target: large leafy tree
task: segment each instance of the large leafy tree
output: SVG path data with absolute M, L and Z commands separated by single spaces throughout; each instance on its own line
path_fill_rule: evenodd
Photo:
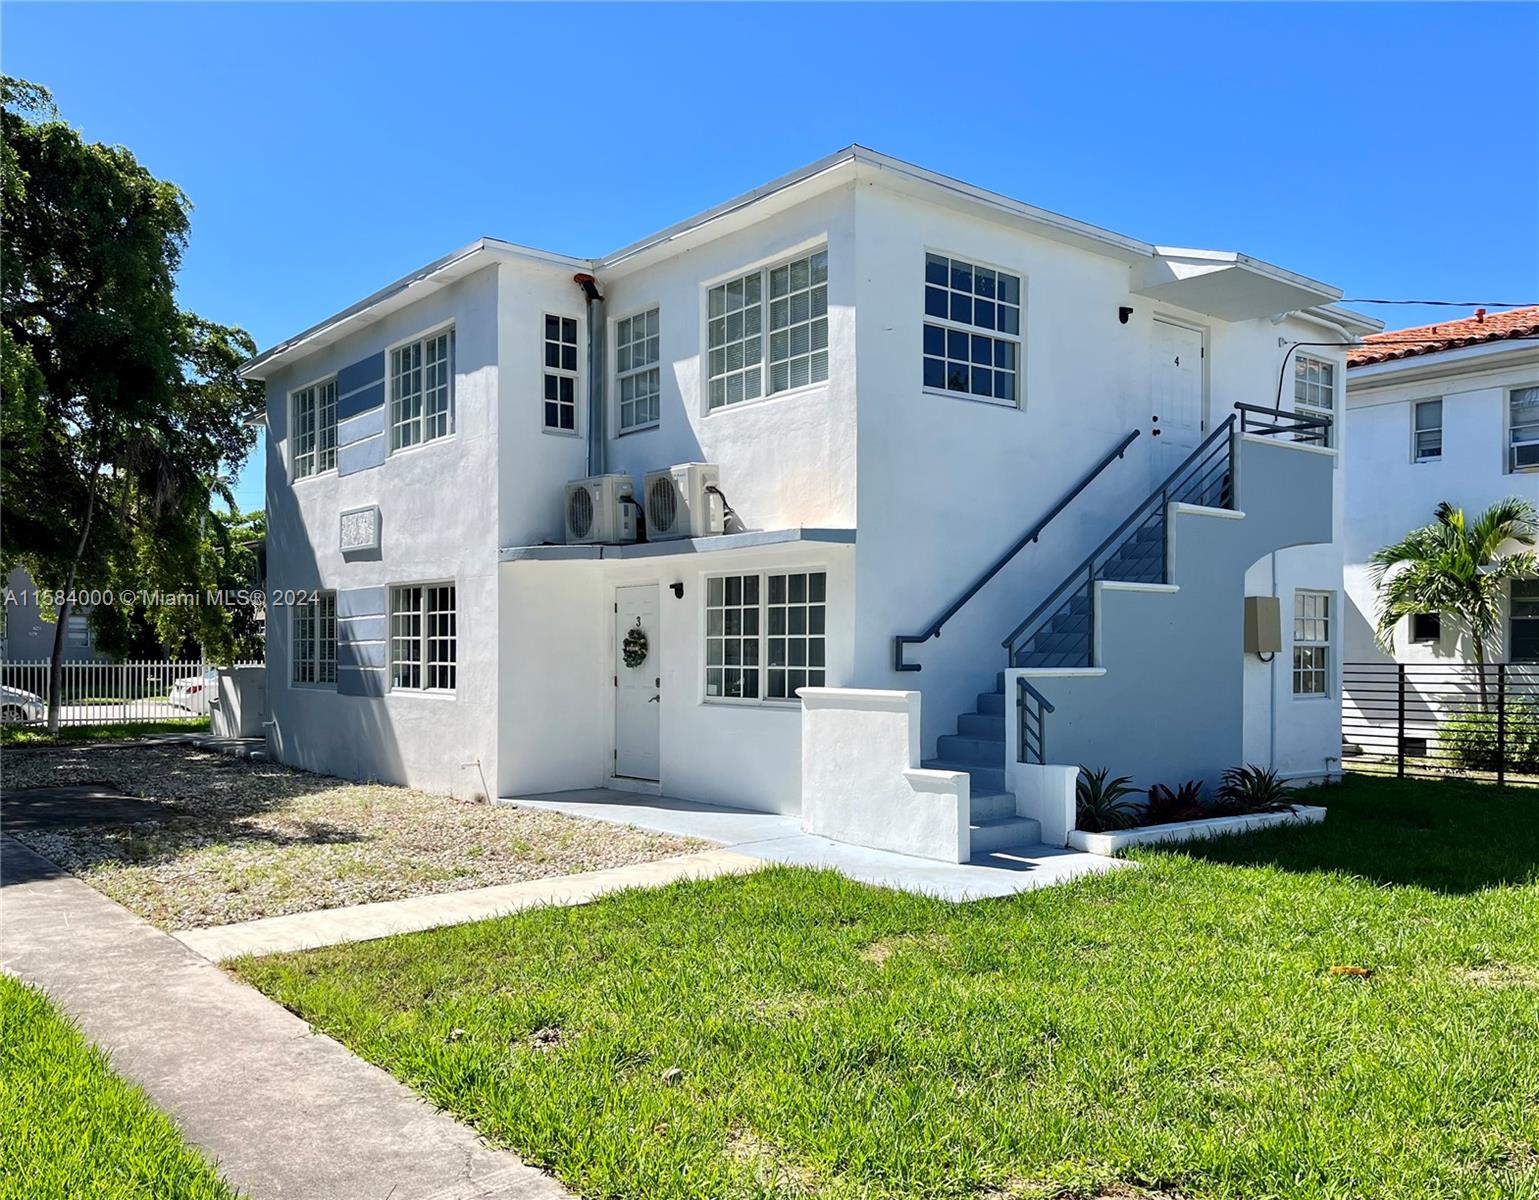
M 244 331 L 205 320 L 177 306 L 174 280 L 189 233 L 189 200 L 175 185 L 155 178 L 126 149 L 87 142 L 59 117 L 45 88 L 6 77 L 0 79 L 0 327 L 5 399 L 0 431 L 0 485 L 4 492 L 3 568 L 22 563 L 40 585 L 60 593 L 50 676 L 50 728 L 57 728 L 64 629 L 76 591 L 101 587 L 146 587 L 146 569 L 177 588 L 200 592 L 216 581 L 219 556 L 209 548 L 209 515 L 222 476 L 244 459 L 255 437 L 250 421 L 262 406 L 260 387 L 240 381 L 236 368 L 255 348 Z M 198 606 L 190 619 L 204 645 L 226 658 L 233 648 L 231 612 L 218 606 Z M 92 611 L 93 622 L 111 624 L 104 608 Z
M 1377 638 L 1386 651 L 1392 651 L 1394 629 L 1401 618 L 1415 613 L 1435 612 L 1450 616 L 1470 637 L 1483 703 L 1486 699 L 1485 666 L 1488 646 L 1500 632 L 1504 597 L 1510 581 L 1534 578 L 1539 569 L 1534 547 L 1539 531 L 1539 515 L 1531 502 L 1510 496 L 1469 520 L 1463 510 L 1445 501 L 1436 506 L 1434 521 L 1371 556 L 1372 577 L 1378 593 Z

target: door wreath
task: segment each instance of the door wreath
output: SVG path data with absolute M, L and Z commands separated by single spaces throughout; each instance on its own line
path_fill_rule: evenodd
M 637 668 L 646 660 L 648 652 L 648 640 L 645 631 L 638 625 L 628 631 L 622 643 L 622 657 L 627 668 Z

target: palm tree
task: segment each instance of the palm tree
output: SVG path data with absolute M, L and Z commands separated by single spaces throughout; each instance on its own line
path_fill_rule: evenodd
M 1510 496 L 1490 506 L 1471 523 L 1462 510 L 1445 501 L 1436 506 L 1435 521 L 1371 555 L 1372 577 L 1378 593 L 1377 638 L 1386 652 L 1392 652 L 1394 628 L 1401 617 L 1424 611 L 1451 615 L 1471 636 L 1483 708 L 1486 704 L 1485 660 L 1487 644 L 1500 630 L 1503 599 L 1510 581 L 1534 578 L 1539 572 L 1539 559 L 1534 549 L 1539 532 L 1539 512 L 1530 501 Z

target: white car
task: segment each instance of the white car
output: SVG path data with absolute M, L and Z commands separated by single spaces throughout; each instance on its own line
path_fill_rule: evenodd
M 0 686 L 0 722 L 7 724 L 17 724 L 41 722 L 46 718 L 46 704 L 41 697 L 34 693 L 9 686 Z
M 190 676 L 175 680 L 168 696 L 168 702 L 195 715 L 208 715 L 210 711 L 210 699 L 216 694 L 218 675 L 217 670 L 210 669 L 200 676 Z

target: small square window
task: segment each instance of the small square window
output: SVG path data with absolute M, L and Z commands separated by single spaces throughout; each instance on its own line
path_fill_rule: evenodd
M 1435 645 L 1441 643 L 1441 615 L 1435 612 L 1413 613 L 1409 619 L 1410 641 L 1415 644 L 1431 643 Z

